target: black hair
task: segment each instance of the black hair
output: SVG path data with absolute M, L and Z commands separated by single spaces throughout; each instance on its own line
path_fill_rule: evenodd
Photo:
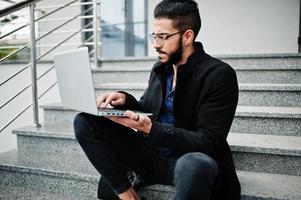
M 201 20 L 199 12 L 197 3 L 193 0 L 162 0 L 155 8 L 154 13 L 154 17 L 157 18 L 167 18 L 172 20 L 173 22 L 173 26 L 180 31 L 184 31 L 188 29 L 194 30 L 193 31 L 195 35 L 195 39 L 201 27 Z

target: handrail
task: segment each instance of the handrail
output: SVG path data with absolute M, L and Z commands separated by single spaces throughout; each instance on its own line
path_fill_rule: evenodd
M 0 18 L 9 14 L 16 11 L 29 6 L 34 3 L 39 2 L 37 1 L 42 1 L 40 0 L 26 0 L 24 1 L 23 1 L 16 3 L 13 5 L 6 8 L 0 10 Z
M 7 123 L 2 127 L 1 126 L 0 133 L 6 128 L 13 122 L 21 115 L 30 108 L 33 104 L 32 103 L 28 105 L 23 110 L 13 117 L 13 119 Z M 45 91 L 39 96 L 38 97 L 37 99 L 40 99 L 42 97 L 51 89 L 57 84 L 57 81 L 54 83 Z
M 26 69 L 31 65 L 29 64 L 27 65 L 16 73 L 16 74 L 13 75 L 0 83 L 0 87 L 1 86 L 13 78 L 20 73 Z M 73 20 L 77 18 L 76 17 L 80 16 L 82 14 L 80 14 L 74 17 L 70 20 L 58 26 L 60 28 L 65 25 L 69 23 Z M 37 39 L 35 40 L 38 41 L 43 38 L 45 37 L 54 31 L 53 29 L 52 31 L 50 31 L 44 35 L 40 37 Z M 89 8 L 85 10 L 84 13 L 86 13 L 92 9 L 90 8 Z M 10 57 L 11 56 L 13 55 L 11 55 L 10 54 L 5 57 L 6 59 Z M 37 57 L 37 61 L 41 59 L 42 57 L 42 56 L 38 58 Z M 3 62 L 4 58 L 0 60 L 0 63 Z M 27 47 L 30 45 L 28 44 L 25 46 Z M 86 24 L 84 27 L 88 27 Z M 87 24 L 90 25 L 91 25 L 91 23 Z M 57 30 L 57 27 L 54 29 Z M 44 53 L 43 58 L 45 55 Z M 11 53 L 12 54 L 15 52 Z
M 2 0 L 8 2 L 8 3 L 12 3 L 12 4 L 16 3 L 16 2 L 9 0 Z
M 59 8 L 48 13 L 44 15 L 39 18 L 35 19 L 34 22 L 38 21 L 58 11 L 64 8 L 77 1 L 79 0 L 74 0 L 70 2 L 63 6 L 59 7 Z M 25 25 L 24 25 L 4 35 L 0 37 L 0 39 L 1 39 L 13 33 L 26 27 L 27 26 L 29 25 L 27 24 Z
M 76 35 L 81 32 L 94 32 L 94 35 L 83 41 L 79 44 L 77 43 L 76 45 L 82 46 L 86 44 L 94 45 L 94 49 L 97 50 L 98 46 L 98 42 L 95 47 L 95 38 L 97 39 L 96 33 L 100 31 L 99 25 L 95 26 L 95 17 L 98 18 L 99 17 L 96 11 L 95 7 L 91 6 L 77 14 L 66 21 L 58 25 L 54 28 L 35 39 L 35 32 L 34 23 L 37 22 L 48 21 L 42 19 L 64 8 L 72 5 L 79 0 L 71 0 L 63 5 L 47 6 L 55 9 L 48 13 L 47 13 L 42 10 L 42 7 L 34 9 L 34 4 L 41 0 L 26 0 L 28 1 L 23 1 L 1 10 L 1 17 L 9 14 L 25 7 L 30 7 L 30 15 L 31 17 L 30 22 L 31 32 L 30 36 L 31 46 L 31 62 L 27 64 L 11 76 L 5 80 L 0 83 L 0 87 L 27 69 L 31 66 L 32 78 L 32 83 L 27 85 L 23 88 L 5 100 L 5 102 L 0 104 L 0 109 L 6 106 L 16 98 L 26 91 L 32 86 L 32 103 L 28 105 L 16 115 L 2 127 L 0 127 L 0 133 L 8 126 L 12 123 L 21 115 L 32 106 L 33 108 L 34 116 L 33 114 L 34 125 L 39 126 L 38 105 L 38 100 L 58 83 L 54 82 L 48 89 L 38 96 L 37 91 L 37 81 L 41 78 L 45 76 L 54 70 L 54 65 L 50 66 L 43 74 L 38 77 L 36 75 L 36 68 L 35 66 L 37 62 L 56 49 L 60 46 L 64 46 L 68 40 Z M 88 23 L 76 30 L 71 30 L 65 31 L 65 33 L 69 32 L 73 34 L 71 34 L 60 42 L 58 43 L 47 51 L 37 57 L 35 55 L 35 50 L 37 46 L 44 46 L 42 45 L 36 45 L 36 42 L 42 39 L 55 32 L 60 28 L 71 22 L 76 19 L 80 19 L 82 18 L 93 18 L 94 20 Z M 4 61 L 20 52 L 30 46 L 27 44 L 23 46 L 16 46 L 17 49 L 0 59 L 0 65 Z M 22 25 L 0 37 L 0 39 L 12 34 L 28 25 L 29 24 Z M 94 0 L 90 2 L 80 3 L 76 3 L 80 6 L 85 5 L 99 5 L 99 0 Z M 36 10 L 40 10 L 46 14 L 34 20 L 34 11 L 38 11 Z M 90 16 L 86 14 L 92 10 L 94 10 L 94 14 Z M 49 21 L 59 21 L 56 19 L 52 19 Z M 94 38 L 94 44 L 88 41 L 92 41 Z M 94 23 L 93 28 L 91 28 L 92 23 Z

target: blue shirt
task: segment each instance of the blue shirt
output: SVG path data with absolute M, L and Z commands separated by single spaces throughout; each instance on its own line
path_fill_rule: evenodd
M 167 69 L 166 76 L 166 89 L 164 101 L 161 109 L 160 114 L 158 117 L 159 121 L 163 123 L 175 124 L 174 114 L 173 107 L 173 103 L 175 91 L 175 88 L 172 88 L 173 78 L 173 69 L 172 67 L 168 67 Z M 163 157 L 169 157 L 173 155 L 174 151 L 168 148 L 159 147 L 158 149 L 160 153 Z

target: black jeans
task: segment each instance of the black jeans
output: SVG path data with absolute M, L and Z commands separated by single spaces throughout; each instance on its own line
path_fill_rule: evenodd
M 160 150 L 149 143 L 148 138 L 142 134 L 123 126 L 117 124 L 105 118 L 81 113 L 74 118 L 74 129 L 76 138 L 90 161 L 97 170 L 106 180 L 110 185 L 116 194 L 122 193 L 132 186 L 128 179 L 127 172 L 131 170 L 142 177 L 150 184 L 163 184 L 175 186 L 175 199 L 178 200 L 190 199 L 188 200 L 198 199 L 207 200 L 211 199 L 214 188 L 219 171 L 217 163 L 211 158 L 203 153 L 195 152 L 189 153 L 182 155 L 173 154 L 168 156 L 163 156 Z

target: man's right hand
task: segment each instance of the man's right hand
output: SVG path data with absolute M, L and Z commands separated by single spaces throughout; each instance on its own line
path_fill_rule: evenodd
M 124 105 L 126 96 L 122 93 L 114 92 L 115 93 L 110 93 L 102 95 L 97 98 L 97 107 L 104 108 L 105 108 L 109 105 L 113 106 L 113 107 L 117 106 L 121 106 Z

